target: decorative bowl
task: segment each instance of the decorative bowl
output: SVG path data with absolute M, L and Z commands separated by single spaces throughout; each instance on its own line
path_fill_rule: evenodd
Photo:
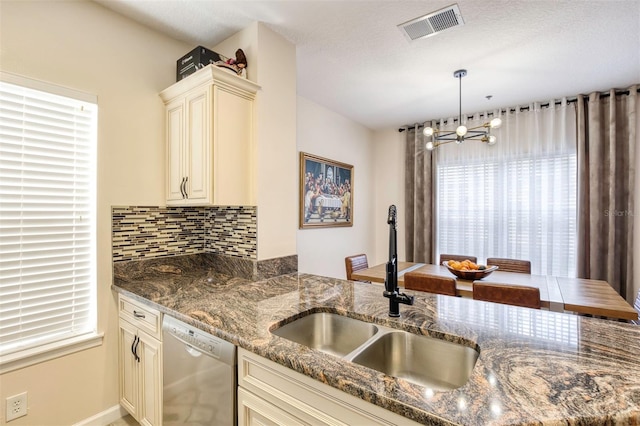
M 461 279 L 468 280 L 480 280 L 489 275 L 493 272 L 498 269 L 498 266 L 494 266 L 488 267 L 483 270 L 457 270 L 449 266 L 446 261 L 441 264 L 447 267 L 449 271 L 457 277 Z

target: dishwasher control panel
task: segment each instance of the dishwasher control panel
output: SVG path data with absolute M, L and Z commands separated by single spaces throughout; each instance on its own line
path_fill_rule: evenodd
M 229 356 L 228 352 L 235 353 L 235 345 L 200 330 L 174 318 L 165 315 L 163 322 L 163 332 L 170 334 L 186 344 L 197 350 L 215 358 L 226 358 Z

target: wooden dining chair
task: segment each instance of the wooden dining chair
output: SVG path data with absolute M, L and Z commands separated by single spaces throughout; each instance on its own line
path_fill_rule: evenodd
M 414 272 L 409 272 L 403 275 L 405 289 L 422 291 L 431 293 L 455 296 L 457 295 L 455 278 L 450 277 L 446 277 Z
M 440 257 L 439 265 L 442 265 L 442 263 L 449 260 L 462 261 L 467 259 L 474 263 L 477 263 L 477 257 L 473 256 L 458 255 L 450 254 L 441 254 Z
M 531 274 L 531 262 L 526 260 L 522 260 L 502 258 L 487 258 L 487 266 L 498 266 L 500 271 L 505 272 L 513 272 L 520 273 Z
M 352 280 L 352 274 L 357 271 L 368 268 L 368 263 L 366 254 L 359 254 L 357 255 L 349 256 L 345 258 L 346 276 L 348 280 Z
M 523 286 L 519 286 L 507 284 L 482 281 L 473 281 L 473 299 L 537 309 L 541 308 L 540 293 L 538 287 Z

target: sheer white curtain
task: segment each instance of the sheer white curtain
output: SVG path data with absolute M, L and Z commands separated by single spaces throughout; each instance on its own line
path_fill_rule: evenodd
M 558 102 L 550 101 L 548 108 L 533 103 L 526 109 L 518 108 L 508 113 L 493 112 L 503 119 L 502 128 L 492 131 L 499 141 L 493 146 L 474 141 L 466 141 L 460 145 L 452 143 L 436 149 L 436 169 L 437 253 L 473 255 L 482 263 L 489 257 L 500 257 L 531 260 L 533 274 L 564 276 L 576 276 L 576 125 L 574 105 L 564 99 Z M 478 116 L 466 123 L 467 127 L 473 127 L 487 121 Z

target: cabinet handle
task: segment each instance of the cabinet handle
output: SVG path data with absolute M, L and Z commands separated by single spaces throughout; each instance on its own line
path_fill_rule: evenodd
M 138 355 L 137 354 L 137 346 L 139 342 L 139 337 L 136 335 L 133 340 L 132 342 L 131 351 L 134 356 L 135 360 L 140 363 L 140 359 Z
M 189 176 L 185 177 L 184 189 L 185 197 L 186 198 L 188 199 L 188 191 L 187 187 L 188 181 L 188 177 Z
M 184 177 L 183 176 L 180 187 L 181 194 L 183 199 L 186 198 L 186 193 L 184 187 L 185 189 L 186 178 Z
M 137 353 L 137 349 L 140 342 L 140 339 L 137 335 L 134 340 L 133 355 L 134 353 L 135 358 L 138 363 L 140 362 L 140 358 Z
M 142 313 L 140 313 L 135 310 L 133 312 L 134 317 L 139 318 L 145 318 L 145 315 Z
M 134 338 L 132 342 L 131 349 L 132 355 L 133 353 L 135 357 L 134 347 L 137 339 L 137 335 L 135 336 L 134 337 Z

